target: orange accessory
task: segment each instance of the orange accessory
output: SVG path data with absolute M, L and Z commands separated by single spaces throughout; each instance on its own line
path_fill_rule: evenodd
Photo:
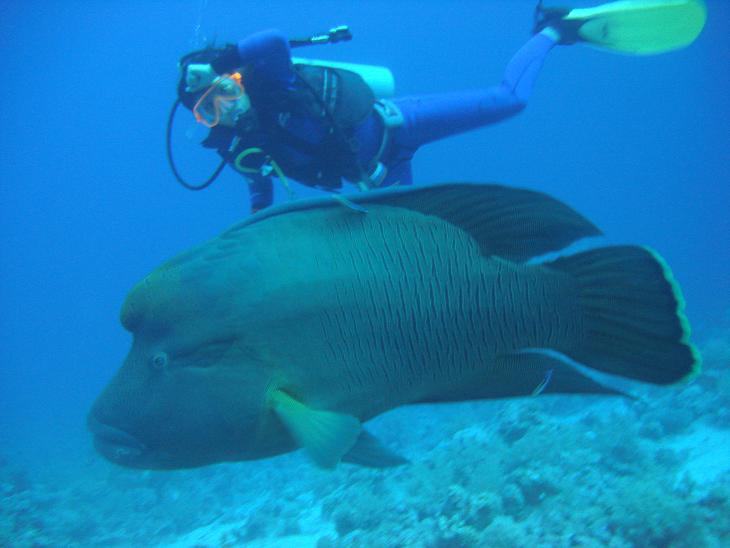
M 225 74 L 218 78 L 200 98 L 196 103 L 193 109 L 193 113 L 197 121 L 210 128 L 215 127 L 220 122 L 221 112 L 222 108 L 228 103 L 235 102 L 243 96 L 245 91 L 242 82 L 242 75 L 238 72 L 231 74 Z

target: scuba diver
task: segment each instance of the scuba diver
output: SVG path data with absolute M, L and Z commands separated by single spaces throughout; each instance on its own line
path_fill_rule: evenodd
M 168 123 L 168 158 L 178 181 L 195 191 L 207 187 L 228 163 L 248 178 L 252 213 L 272 205 L 274 176 L 288 188 L 288 178 L 317 189 L 338 192 L 345 180 L 363 189 L 412 184 L 411 161 L 416 151 L 424 144 L 504 120 L 524 110 L 545 57 L 554 46 L 583 43 L 634 54 L 654 54 L 690 44 L 701 31 L 707 13 L 701 0 L 668 0 L 664 1 L 628 0 L 585 9 L 544 8 L 538 1 L 532 38 L 508 61 L 501 84 L 477 90 L 378 100 L 374 89 L 358 73 L 333 66 L 293 63 L 291 48 L 352 39 L 347 27 L 337 27 L 324 34 L 290 41 L 278 30 L 263 31 L 220 49 L 207 48 L 182 57 L 177 99 Z M 196 120 L 211 130 L 202 145 L 218 152 L 223 161 L 204 184 L 190 185 L 178 172 L 172 159 L 170 136 L 172 121 L 179 103 L 191 110 Z

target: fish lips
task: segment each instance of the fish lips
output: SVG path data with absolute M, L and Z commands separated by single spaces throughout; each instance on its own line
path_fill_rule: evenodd
M 88 415 L 87 425 L 92 434 L 95 448 L 106 459 L 116 464 L 129 467 L 145 467 L 145 462 L 149 456 L 149 449 L 140 441 L 130 434 L 120 429 L 101 422 L 92 415 Z

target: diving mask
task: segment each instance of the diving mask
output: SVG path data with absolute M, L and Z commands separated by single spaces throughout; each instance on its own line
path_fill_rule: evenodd
M 241 82 L 241 74 L 237 72 L 232 74 L 226 74 L 218 78 L 214 82 L 196 103 L 193 109 L 193 113 L 197 121 L 210 128 L 214 127 L 220 123 L 222 117 L 238 106 L 238 102 L 245 96 L 244 88 Z M 247 110 L 248 104 L 246 104 L 246 108 L 242 110 Z

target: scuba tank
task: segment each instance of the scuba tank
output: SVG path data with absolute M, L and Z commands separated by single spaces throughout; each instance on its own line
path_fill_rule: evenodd
M 373 92 L 376 98 L 382 99 L 394 96 L 395 87 L 394 78 L 392 73 L 388 68 L 374 65 L 339 62 L 308 58 L 292 57 L 292 63 L 296 65 L 316 66 L 340 69 L 356 73 L 360 76 Z

